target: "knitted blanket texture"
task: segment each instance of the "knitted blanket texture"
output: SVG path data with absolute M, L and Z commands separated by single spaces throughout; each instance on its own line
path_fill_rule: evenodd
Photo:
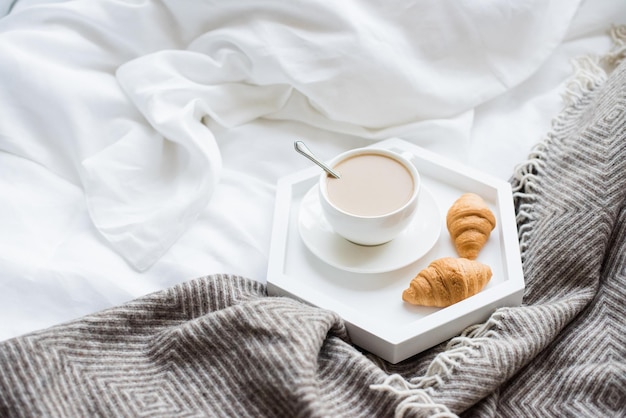
M 56 417 L 215 417 L 325 417 L 448 416 L 487 417 L 551 416 L 568 417 L 626 416 L 626 60 L 610 72 L 603 68 L 617 63 L 616 54 L 611 62 L 580 60 L 577 77 L 569 87 L 569 102 L 549 133 L 512 178 L 526 288 L 523 306 L 497 309 L 485 323 L 468 328 L 459 336 L 394 366 L 351 345 L 341 318 L 333 312 L 308 306 L 286 297 L 268 297 L 263 284 L 233 275 L 215 275 L 199 278 L 92 315 L 0 343 L 0 416 L 15 417 L 45 416 Z

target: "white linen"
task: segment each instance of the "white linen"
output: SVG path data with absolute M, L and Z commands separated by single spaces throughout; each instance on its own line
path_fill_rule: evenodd
M 318 153 L 325 156 L 391 136 L 398 136 L 506 179 L 548 128 L 551 116 L 558 111 L 563 84 L 571 74 L 570 59 L 576 55 L 607 51 L 610 43 L 605 33 L 611 23 L 626 22 L 626 7 L 618 2 L 529 1 L 517 2 L 400 1 L 396 2 L 285 2 L 95 1 L 17 2 L 10 14 L 0 21 L 0 150 L 0 195 L 4 197 L 0 210 L 0 315 L 13 320 L 0 323 L 0 339 L 64 321 L 203 274 L 223 272 L 239 274 L 263 281 L 267 264 L 276 179 L 310 164 L 292 150 L 293 139 L 303 139 Z

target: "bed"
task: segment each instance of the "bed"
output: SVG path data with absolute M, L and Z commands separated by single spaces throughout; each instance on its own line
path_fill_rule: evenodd
M 456 338 L 398 366 L 356 350 L 349 356 L 331 343 L 318 370 L 330 380 L 332 367 L 348 357 L 354 370 L 370 370 L 350 378 L 377 393 L 370 398 L 352 387 L 344 399 L 360 396 L 364 403 L 333 404 L 333 397 L 293 396 L 283 410 L 268 407 L 246 391 L 206 395 L 200 410 L 209 415 L 345 415 L 531 415 L 542 407 L 547 415 L 625 414 L 623 290 L 607 304 L 609 312 L 594 312 L 594 297 L 548 300 L 551 293 L 532 280 L 537 276 L 566 277 L 564 270 L 553 270 L 536 256 L 538 248 L 535 220 L 562 213 L 537 206 L 535 177 L 547 172 L 564 177 L 564 169 L 545 169 L 542 161 L 580 157 L 582 151 L 551 146 L 576 131 L 565 123 L 602 104 L 585 102 L 605 85 L 620 86 L 621 80 L 609 83 L 625 52 L 626 3 L 612 0 L 590 1 L 465 2 L 443 1 L 346 2 L 214 1 L 91 1 L 18 0 L 0 2 L 0 265 L 0 335 L 5 383 L 17 392 L 0 399 L 0 411 L 20 415 L 65 415 L 100 414 L 181 416 L 199 395 L 191 386 L 175 386 L 182 395 L 168 405 L 142 397 L 143 410 L 124 409 L 130 398 L 107 398 L 100 404 L 42 406 L 47 398 L 28 406 L 18 391 L 42 393 L 42 387 L 30 387 L 26 366 L 17 366 L 15 343 L 30 353 L 46 353 L 45 346 L 28 339 L 70 324 L 103 321 L 100 312 L 175 300 L 175 292 L 225 292 L 224 300 L 264 299 L 278 181 L 312 164 L 293 150 L 294 140 L 301 140 L 326 160 L 343 151 L 395 137 L 513 185 L 527 291 L 523 305 L 535 309 L 525 325 L 544 322 L 548 304 L 564 315 L 540 343 L 530 340 L 523 355 L 469 369 L 447 367 L 492 336 L 493 327 L 477 325 Z M 592 383 L 609 382 L 601 390 L 573 377 L 562 393 L 585 393 L 589 397 L 579 400 L 554 397 L 514 398 L 514 380 L 538 362 L 551 362 L 544 349 L 577 326 L 572 317 L 591 314 L 611 317 L 610 360 Z M 614 189 L 599 206 L 615 210 L 604 213 L 606 240 L 619 249 L 625 197 L 618 168 L 625 158 L 619 130 L 610 132 L 616 139 L 609 153 Z M 618 250 L 612 258 L 599 253 L 595 262 L 624 282 L 626 262 Z M 563 201 L 574 195 L 574 180 L 553 185 L 563 189 Z M 329 316 L 340 341 L 348 341 L 338 317 Z M 613 109 L 600 119 L 616 125 L 624 118 Z M 56 368 L 36 359 L 37 363 L 50 379 Z M 563 248 L 545 246 L 540 254 L 567 253 Z M 107 385 L 92 389 L 91 395 L 113 390 Z M 248 375 L 259 386 L 270 377 Z M 472 380 L 483 379 L 481 388 L 467 389 Z M 49 392 L 61 398 L 62 385 Z M 572 372 L 577 355 L 568 356 Z M 223 301 L 205 309 L 222 309 Z M 575 341 L 558 349 L 574 349 Z M 515 315 L 505 309 L 499 317 Z M 281 371 L 278 359 L 271 366 Z

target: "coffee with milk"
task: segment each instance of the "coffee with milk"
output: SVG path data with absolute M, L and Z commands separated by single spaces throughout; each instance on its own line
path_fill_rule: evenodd
M 415 186 L 413 177 L 407 168 L 397 160 L 391 157 L 377 153 L 365 153 L 352 156 L 338 162 L 333 168 L 341 174 L 341 179 L 336 179 L 329 176 L 326 180 L 328 198 L 331 203 L 343 211 L 354 215 L 367 217 L 384 215 L 395 211 L 405 205 L 411 198 L 415 190 Z

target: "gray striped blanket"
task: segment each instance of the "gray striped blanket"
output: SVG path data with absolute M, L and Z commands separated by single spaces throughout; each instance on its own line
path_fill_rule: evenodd
M 236 276 L 216 275 L 200 278 L 81 319 L 0 343 L 0 415 L 12 417 L 33 416 L 68 417 L 116 416 L 185 417 L 217 416 L 234 417 L 323 417 L 446 416 L 515 417 L 525 416 L 626 417 L 626 62 L 607 76 L 597 62 L 581 61 L 579 76 L 569 88 L 570 103 L 555 121 L 553 128 L 512 179 L 527 290 L 522 307 L 497 309 L 487 322 L 468 328 L 460 336 L 394 366 L 352 346 L 341 319 L 335 313 L 311 307 L 287 298 L 268 297 L 262 284 Z

